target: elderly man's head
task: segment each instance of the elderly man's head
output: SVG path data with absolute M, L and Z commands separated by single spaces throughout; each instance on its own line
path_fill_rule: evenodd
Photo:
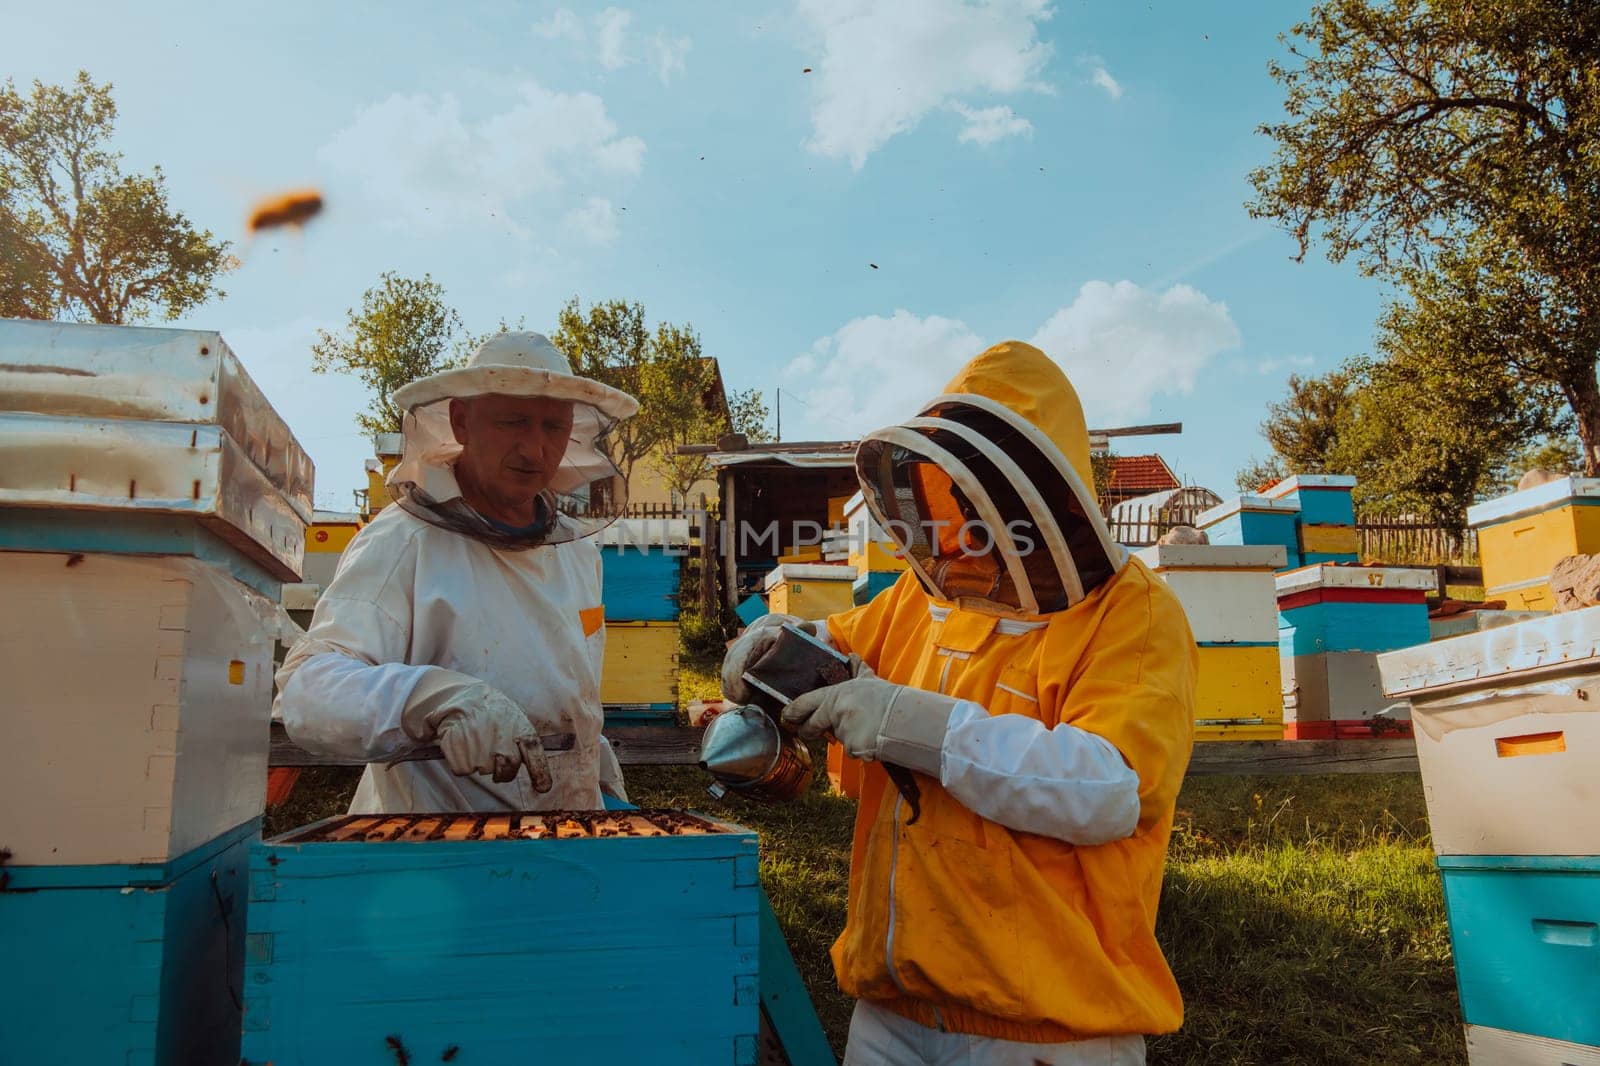
M 465 500 L 482 514 L 508 525 L 529 526 L 536 519 L 535 499 L 552 483 L 567 449 L 573 426 L 572 402 L 541 397 L 485 395 L 450 400 L 450 423 L 456 441 L 462 445 L 462 452 L 454 467 Z

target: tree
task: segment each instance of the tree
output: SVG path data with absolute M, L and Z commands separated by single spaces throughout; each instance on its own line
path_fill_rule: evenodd
M 402 277 L 394 272 L 384 272 L 378 284 L 365 291 L 360 309 L 348 309 L 346 330 L 336 335 L 321 329 L 312 350 L 314 372 L 344 372 L 356 374 L 374 393 L 369 410 L 356 416 L 357 425 L 367 434 L 401 432 L 403 412 L 392 401 L 393 392 L 412 381 L 462 363 L 469 344 L 482 339 L 466 334 L 460 316 L 445 303 L 444 288 L 427 275 L 420 279 Z
M 652 455 L 652 465 L 681 499 L 687 499 L 695 484 L 711 477 L 714 471 L 709 454 L 678 454 L 679 445 L 714 442 L 729 433 L 741 434 L 753 444 L 772 440 L 766 426 L 768 412 L 759 391 L 752 389 L 727 393 L 725 410 L 713 401 L 707 392 L 707 402 L 698 407 L 698 416 L 691 415 L 672 428 Z
M 1294 67 L 1272 64 L 1271 73 L 1285 88 L 1287 121 L 1261 127 L 1277 146 L 1274 160 L 1250 175 L 1257 194 L 1251 214 L 1278 221 L 1296 237 L 1301 258 L 1318 239 L 1336 262 L 1354 254 L 1364 270 L 1402 285 L 1436 319 L 1452 321 L 1457 336 L 1472 338 L 1474 354 L 1496 360 L 1531 384 L 1556 390 L 1575 415 L 1587 475 L 1600 473 L 1600 387 L 1594 372 L 1600 345 L 1600 85 L 1600 5 L 1557 0 L 1494 4 L 1463 0 L 1326 0 L 1292 30 Z
M 1236 473 L 1236 487 L 1241 494 L 1256 494 L 1289 476 L 1288 472 L 1279 457 L 1273 455 L 1264 460 L 1254 458 Z
M 73 86 L 64 88 L 35 82 L 30 96 L 24 97 L 9 78 L 0 89 L 0 315 L 36 318 L 60 317 L 104 323 L 138 322 L 156 313 L 170 321 L 223 292 L 216 285 L 220 276 L 237 264 L 228 254 L 229 242 L 216 240 L 169 206 L 163 173 L 158 166 L 147 175 L 123 175 L 120 154 L 107 148 L 117 117 L 110 84 L 97 85 L 81 70 Z
M 1343 368 L 1315 377 L 1289 376 L 1287 398 L 1269 406 L 1269 416 L 1260 428 L 1281 468 L 1293 474 L 1346 473 L 1333 467 L 1338 461 L 1336 445 L 1345 431 L 1354 408 L 1354 394 L 1358 384 L 1354 372 Z
M 766 443 L 773 440 L 773 433 L 766 427 L 770 413 L 759 390 L 733 390 L 727 395 L 731 421 L 731 431 L 744 436 L 752 443 Z

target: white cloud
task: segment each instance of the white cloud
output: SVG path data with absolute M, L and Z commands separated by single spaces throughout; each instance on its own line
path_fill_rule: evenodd
M 1097 67 L 1092 74 L 1092 83 L 1105 91 L 1114 100 L 1119 100 L 1122 96 L 1124 91 L 1122 87 L 1104 67 Z
M 535 24 L 533 30 L 535 35 L 547 40 L 565 39 L 581 40 L 583 36 L 583 29 L 579 18 L 570 9 L 562 8 L 553 13 L 550 17 Z
M 626 41 L 627 31 L 633 17 L 632 12 L 610 6 L 595 17 L 597 57 L 602 67 L 607 70 L 616 70 L 635 61 L 627 51 Z
M 318 151 L 319 159 L 356 186 L 349 197 L 397 228 L 433 229 L 477 225 L 506 229 L 525 237 L 540 220 L 533 198 L 547 204 L 571 184 L 592 192 L 596 181 L 639 174 L 646 145 L 638 136 L 620 136 L 600 97 L 589 93 L 559 94 L 527 81 L 519 86 L 518 99 L 510 108 L 477 120 L 467 118 L 455 96 L 396 95 L 360 110 L 351 122 Z
M 804 426 L 804 432 L 785 431 L 789 439 L 845 439 L 914 416 L 918 404 L 938 394 L 938 390 L 961 365 L 984 347 L 984 343 L 961 321 L 932 316 L 922 318 L 899 309 L 889 317 L 869 316 L 852 320 L 791 361 L 783 372 L 785 398 L 794 395 L 805 405 L 798 410 L 786 407 L 786 426 Z
M 1084 284 L 1070 304 L 1054 313 L 1030 340 L 1059 363 L 1077 388 L 1091 423 L 1118 422 L 1148 413 L 1156 396 L 1187 394 L 1215 356 L 1240 344 L 1240 334 L 1225 305 L 1181 284 L 1158 294 L 1128 281 Z M 960 366 L 1001 337 L 985 341 L 962 321 L 898 310 L 891 315 L 855 318 L 790 361 L 783 371 L 785 400 L 793 395 L 804 404 L 797 412 L 785 404 L 786 435 L 793 439 L 845 439 L 903 420 L 939 391 Z
M 1254 367 L 1256 373 L 1262 376 L 1266 376 L 1282 370 L 1300 370 L 1307 369 L 1313 366 L 1315 362 L 1314 357 L 1309 355 L 1289 356 L 1257 361 Z
M 1199 374 L 1213 357 L 1240 344 L 1240 334 L 1226 306 L 1187 285 L 1176 285 L 1159 293 L 1128 281 L 1092 281 L 1082 286 L 1072 303 L 1053 314 L 1031 340 L 1060 363 L 1078 390 L 1092 421 L 1122 420 L 1146 414 L 1157 394 L 1178 395 L 1192 392 Z
M 988 145 L 1012 136 L 1031 135 L 1033 127 L 1031 122 L 1019 116 L 1008 106 L 998 106 L 975 110 L 960 104 L 953 104 L 953 109 L 964 117 L 967 121 L 958 137 L 959 141 Z
M 597 245 L 609 244 L 618 237 L 617 213 L 610 200 L 600 197 L 591 197 L 584 205 L 567 213 L 565 221 L 568 228 L 584 240 Z
M 799 16 L 818 46 L 809 150 L 827 157 L 848 159 L 855 170 L 890 138 L 914 128 L 929 112 L 978 94 L 1001 95 L 1050 90 L 1039 80 L 1052 48 L 1037 38 L 1038 25 L 1051 15 L 1046 0 L 998 0 L 976 5 L 960 0 L 799 0 Z
M 685 58 L 693 42 L 687 37 L 668 37 L 664 34 L 658 32 L 651 41 L 651 68 L 664 86 L 668 85 L 674 76 L 684 73 L 686 67 Z

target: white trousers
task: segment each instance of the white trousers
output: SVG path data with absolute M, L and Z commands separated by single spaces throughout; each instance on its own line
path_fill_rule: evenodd
M 1055 1044 L 1015 1042 L 994 1038 L 942 1032 L 924 1026 L 863 1000 L 857 1002 L 852 1018 L 843 1066 L 1092 1066 L 1142 1066 L 1145 1062 L 1145 1039 L 1137 1034 Z

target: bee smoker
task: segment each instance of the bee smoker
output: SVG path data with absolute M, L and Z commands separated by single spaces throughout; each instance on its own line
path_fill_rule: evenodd
M 813 775 L 813 760 L 806 744 L 783 724 L 780 712 L 795 698 L 813 689 L 845 680 L 852 676 L 848 660 L 802 630 L 787 624 L 782 627 L 772 647 L 744 673 L 743 679 L 755 693 L 754 703 L 723 712 L 708 725 L 702 739 L 700 765 L 717 779 L 711 790 L 718 799 L 730 789 L 751 798 L 769 802 L 791 801 L 806 793 Z
M 771 802 L 795 800 L 807 790 L 812 778 L 812 757 L 804 742 L 784 725 L 780 713 L 793 700 L 809 691 L 847 681 L 854 675 L 849 659 L 801 628 L 784 623 L 772 647 L 745 671 L 742 678 L 754 692 L 754 705 L 739 707 L 712 720 L 702 739 L 700 766 L 717 778 L 711 794 L 719 798 L 731 789 L 753 798 Z M 920 813 L 920 790 L 911 773 L 900 766 L 883 766 L 912 807 L 912 823 Z

